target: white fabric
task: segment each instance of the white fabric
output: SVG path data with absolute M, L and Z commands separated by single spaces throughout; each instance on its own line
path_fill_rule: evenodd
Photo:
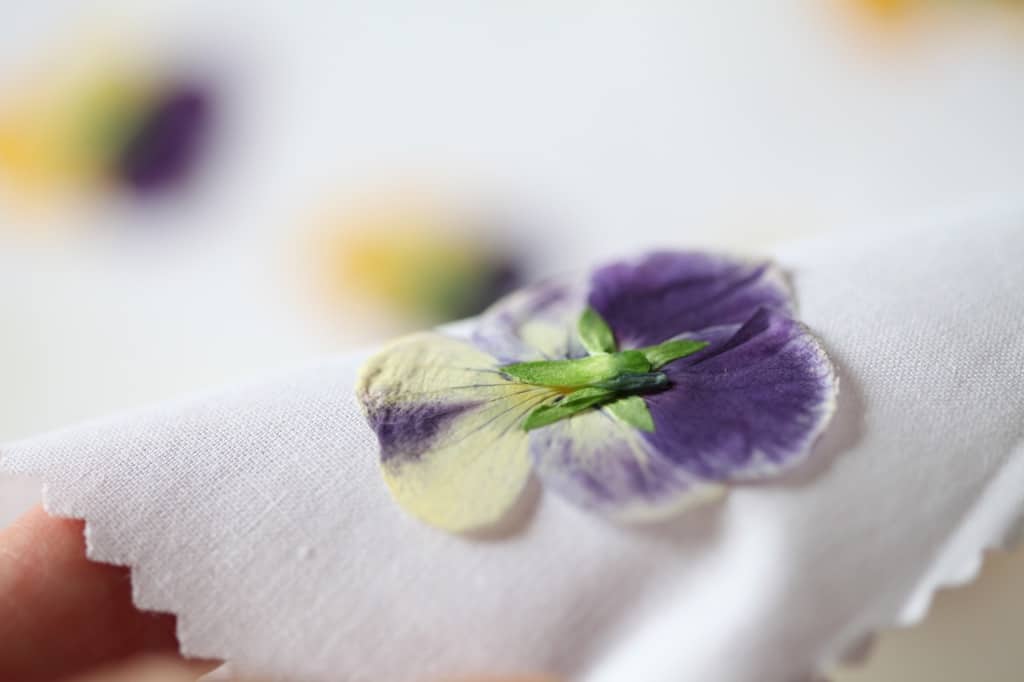
M 26 511 L 40 502 L 40 483 L 29 478 L 17 477 L 1 477 L 0 482 L 0 529 L 7 526 Z
M 806 466 L 783 479 L 735 488 L 725 501 L 660 525 L 624 529 L 586 515 L 541 490 L 518 531 L 486 540 L 452 536 L 420 524 L 392 503 L 378 473 L 375 442 L 352 397 L 352 384 L 363 354 L 341 356 L 300 372 L 122 415 L 0 448 L 0 469 L 44 478 L 51 513 L 86 518 L 89 557 L 132 566 L 136 602 L 143 608 L 176 612 L 183 650 L 191 655 L 232 659 L 238 668 L 273 670 L 284 679 L 409 682 L 476 672 L 548 671 L 586 682 L 787 681 L 805 679 L 879 626 L 908 621 L 921 615 L 936 585 L 967 577 L 983 547 L 1000 541 L 1019 515 L 1024 482 L 1024 221 L 1018 216 L 833 237 L 780 250 L 776 259 L 793 274 L 803 319 L 820 335 L 841 372 L 838 416 Z

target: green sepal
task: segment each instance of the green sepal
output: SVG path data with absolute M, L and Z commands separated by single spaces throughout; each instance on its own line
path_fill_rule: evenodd
M 653 369 L 658 369 L 673 361 L 693 354 L 708 346 L 708 342 L 688 339 L 669 340 L 661 344 L 640 349 L 650 363 Z
M 625 394 L 642 391 L 647 391 L 668 386 L 669 382 L 668 376 L 662 372 L 649 372 L 645 373 L 626 373 L 620 374 L 611 379 L 600 381 L 593 384 L 594 387 L 610 390 L 621 394 Z
M 668 375 L 657 370 L 669 363 L 696 353 L 708 346 L 708 342 L 689 339 L 677 339 L 636 350 L 617 351 L 613 332 L 597 311 L 588 307 L 583 312 L 578 323 L 578 331 L 582 344 L 591 355 L 586 358 L 515 363 L 500 368 L 505 375 L 522 383 L 574 390 L 558 400 L 536 408 L 524 419 L 523 426 L 526 431 L 546 426 L 594 407 L 605 406 L 613 416 L 641 431 L 654 432 L 653 417 L 640 394 L 669 385 Z
M 583 388 L 571 394 L 559 402 L 541 406 L 533 410 L 524 420 L 523 428 L 527 431 L 549 425 L 555 422 L 572 416 L 614 398 L 614 392 L 605 389 L 595 388 Z
M 612 353 L 617 349 L 616 342 L 612 331 L 605 320 L 593 308 L 587 307 L 582 314 L 578 323 L 578 331 L 582 345 L 592 355 L 600 353 Z
M 655 430 L 653 419 L 645 401 L 639 395 L 631 395 L 608 403 L 605 407 L 611 414 L 626 423 L 642 431 L 651 432 Z
M 510 364 L 500 367 L 501 371 L 520 382 L 537 385 L 572 388 L 589 386 L 596 383 L 613 379 L 622 374 L 645 374 L 651 370 L 651 364 L 643 352 L 635 350 L 606 354 L 600 354 L 578 359 L 550 361 L 536 361 Z

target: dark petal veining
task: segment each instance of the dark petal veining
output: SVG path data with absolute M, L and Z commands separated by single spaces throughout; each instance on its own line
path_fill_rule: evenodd
M 384 463 L 393 457 L 417 458 L 432 448 L 440 435 L 449 429 L 456 419 L 468 411 L 481 406 L 483 401 L 446 403 L 442 402 L 404 403 L 383 403 L 367 415 L 372 429 L 376 432 L 381 450 L 381 459 Z
M 789 311 L 790 297 L 781 272 L 769 264 L 749 262 L 696 252 L 655 252 L 635 261 L 617 262 L 598 269 L 593 273 L 588 303 L 603 316 L 615 333 L 621 348 L 632 348 L 659 343 L 684 332 L 697 332 L 705 328 L 744 323 L 760 308 Z

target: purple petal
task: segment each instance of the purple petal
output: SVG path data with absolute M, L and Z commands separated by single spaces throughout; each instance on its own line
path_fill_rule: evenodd
M 195 163 L 208 122 L 210 110 L 209 93 L 203 88 L 189 83 L 175 86 L 157 103 L 123 151 L 117 163 L 117 172 L 128 186 L 140 193 L 156 191 L 178 183 L 184 179 Z
M 633 428 L 602 410 L 591 410 L 534 431 L 530 435 L 530 451 L 535 471 L 547 489 L 555 491 L 576 505 L 615 519 L 629 521 L 656 519 L 677 513 L 685 508 L 717 497 L 721 491 L 720 485 L 700 480 L 658 452 Z
M 548 280 L 522 289 L 498 301 L 480 316 L 471 340 L 477 347 L 493 356 L 499 364 L 535 360 L 583 357 L 586 353 L 578 338 L 577 323 L 584 306 L 584 290 L 581 282 L 566 280 Z
M 592 276 L 589 304 L 601 314 L 615 333 L 620 348 L 632 348 L 659 343 L 685 332 L 696 332 L 705 328 L 744 323 L 760 308 L 789 311 L 790 296 L 780 272 L 769 264 L 748 262 L 695 252 L 656 252 L 633 262 L 617 262 L 599 269 Z
M 692 475 L 712 480 L 756 477 L 792 464 L 806 454 L 834 411 L 837 380 L 832 366 L 816 339 L 801 324 L 779 313 L 761 309 L 731 337 L 719 339 L 702 352 L 667 365 L 665 369 L 673 385 L 666 391 L 646 397 L 655 425 L 654 432 L 643 435 L 655 450 Z

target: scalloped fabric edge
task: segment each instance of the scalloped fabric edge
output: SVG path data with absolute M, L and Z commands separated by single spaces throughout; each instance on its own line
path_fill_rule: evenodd
M 1007 464 L 950 537 L 943 550 L 922 577 L 918 586 L 905 598 L 899 617 L 888 623 L 860 624 L 852 621 L 845 645 L 840 650 L 822 653 L 817 670 L 807 670 L 806 680 L 827 679 L 837 665 L 861 666 L 869 661 L 878 636 L 888 630 L 915 627 L 927 617 L 938 591 L 966 586 L 974 582 L 980 574 L 987 553 L 996 550 L 1014 550 L 1024 541 L 1024 450 L 1024 449 L 1024 442 L 1016 447 Z M 43 508 L 52 516 L 83 520 L 86 555 L 90 561 L 125 567 L 130 570 L 133 603 L 140 610 L 174 615 L 181 654 L 188 658 L 221 660 L 229 664 L 237 657 L 235 652 L 201 645 L 202 627 L 191 614 L 181 609 L 165 586 L 153 579 L 144 560 L 124 556 L 106 549 L 105 530 L 92 521 L 88 510 L 74 511 L 60 503 L 60 495 L 44 477 L 40 485 Z M 979 543 L 975 540 L 980 534 L 986 539 Z

